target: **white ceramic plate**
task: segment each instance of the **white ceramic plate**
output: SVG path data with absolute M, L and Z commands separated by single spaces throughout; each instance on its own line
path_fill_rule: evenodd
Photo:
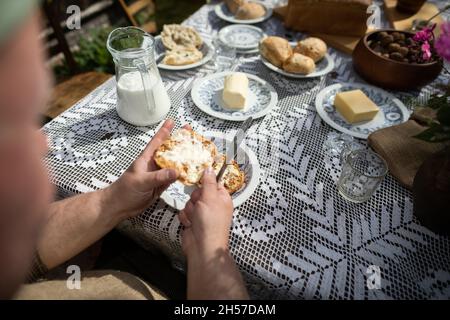
M 241 189 L 231 195 L 234 207 L 235 208 L 244 203 L 254 192 L 258 186 L 261 173 L 260 166 L 257 158 L 253 151 L 251 150 L 243 144 L 238 147 L 237 161 L 241 170 L 244 172 L 245 178 L 245 182 Z M 160 197 L 170 206 L 178 210 L 184 209 L 185 205 L 190 198 L 190 194 L 195 190 L 196 186 L 185 186 L 178 181 L 169 186 L 169 187 Z M 224 153 L 226 144 L 230 145 L 233 138 L 232 136 L 228 136 L 224 137 L 224 134 L 220 132 L 208 132 L 201 134 L 212 140 L 216 145 L 220 153 Z
M 225 107 L 222 98 L 222 94 L 225 77 L 234 72 L 228 71 L 210 75 L 201 79 L 196 80 L 191 91 L 192 100 L 198 108 L 210 115 L 224 120 L 235 121 L 243 121 L 250 116 L 256 119 L 265 116 L 271 109 L 277 105 L 278 100 L 278 96 L 274 88 L 264 80 L 252 74 L 246 74 L 249 80 L 249 93 L 245 110 L 240 111 L 230 110 Z
M 241 50 L 237 49 L 236 52 L 238 54 L 254 54 L 259 53 L 259 49 L 258 47 L 253 49 L 247 50 Z
M 302 79 L 306 78 L 310 78 L 319 77 L 324 75 L 330 72 L 334 69 L 334 62 L 330 55 L 326 53 L 325 57 L 316 63 L 316 69 L 314 72 L 305 75 L 288 72 L 274 65 L 267 60 L 261 55 L 261 60 L 265 66 L 274 71 L 287 77 Z M 297 42 L 290 42 L 291 46 L 295 47 Z
M 236 19 L 232 13 L 228 10 L 228 8 L 225 3 L 223 3 L 216 5 L 215 10 L 216 15 L 222 19 L 228 22 L 236 24 L 254 24 L 259 23 L 266 20 L 272 16 L 273 10 L 263 3 L 262 3 L 258 1 L 250 1 L 259 3 L 265 7 L 266 13 L 265 15 L 259 18 L 255 19 L 248 20 Z
M 389 93 L 381 89 L 369 85 L 354 83 L 343 83 L 329 86 L 320 91 L 316 98 L 315 104 L 318 113 L 325 122 L 335 129 L 339 131 L 361 139 L 367 139 L 369 134 L 377 130 L 402 123 L 408 120 L 409 116 L 409 112 L 402 102 Z M 334 106 L 334 100 L 337 93 L 347 91 L 361 89 L 381 110 L 372 120 L 354 124 L 349 124 L 340 114 Z
M 185 70 L 195 68 L 204 64 L 211 60 L 214 54 L 214 50 L 211 44 L 207 41 L 203 41 L 202 49 L 200 50 L 203 54 L 203 58 L 199 61 L 192 64 L 177 66 L 165 64 L 161 62 L 157 64 L 158 68 L 166 70 Z M 166 51 L 166 49 L 163 44 L 160 36 L 155 36 L 155 61 L 162 61 Z
M 259 43 L 265 36 L 263 30 L 257 27 L 242 24 L 233 25 L 227 26 L 221 29 L 218 34 L 219 39 L 224 43 L 239 50 L 249 50 L 253 49 L 258 48 Z

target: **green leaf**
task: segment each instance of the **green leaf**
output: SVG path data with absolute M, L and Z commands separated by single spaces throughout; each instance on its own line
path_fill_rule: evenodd
M 447 94 L 440 96 L 436 94 L 433 94 L 428 101 L 427 106 L 433 109 L 437 109 L 441 108 L 441 107 L 449 104 L 448 99 L 449 96 Z
M 450 126 L 450 104 L 448 104 L 446 105 L 441 107 L 437 112 L 437 118 L 439 122 L 443 125 L 445 125 Z
M 450 127 L 436 124 L 433 124 L 431 127 L 423 131 L 415 136 L 413 137 L 429 142 L 442 142 L 449 141 L 450 139 Z

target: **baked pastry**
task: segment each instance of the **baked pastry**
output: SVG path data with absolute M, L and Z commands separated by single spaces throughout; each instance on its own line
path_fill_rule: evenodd
M 316 62 L 320 61 L 326 54 L 327 52 L 327 47 L 326 43 L 322 40 L 318 38 L 310 37 L 298 42 L 297 46 L 294 48 L 294 52 L 302 54 L 311 58 Z
M 235 18 L 243 20 L 257 19 L 265 15 L 266 12 L 264 6 L 258 3 L 251 2 L 247 2 L 238 7 L 236 14 L 235 13 Z
M 346 36 L 356 36 L 360 37 L 366 34 L 367 27 L 366 21 L 370 15 L 367 12 L 368 7 L 372 4 L 372 0 L 289 0 L 284 21 L 287 28 L 303 32 L 331 34 Z
M 262 56 L 274 65 L 278 67 L 282 67 L 284 61 L 288 59 L 292 55 L 293 51 L 291 46 L 287 40 L 280 37 L 273 36 L 269 36 L 261 41 L 260 46 L 260 52 Z
M 219 155 L 215 144 L 192 130 L 184 129 L 180 129 L 172 134 L 170 138 L 165 141 L 156 151 L 154 157 L 156 163 L 159 167 L 175 169 L 179 174 L 179 181 L 186 185 L 193 185 L 199 182 L 205 169 L 212 166 Z
M 179 129 L 156 150 L 154 155 L 154 159 L 158 167 L 174 169 L 179 173 L 179 181 L 186 185 L 199 185 L 204 171 L 208 167 L 212 167 L 216 174 L 220 171 L 226 157 L 222 154 L 218 153 L 216 145 L 211 141 L 192 130 L 186 129 Z M 245 175 L 233 159 L 230 164 L 228 164 L 221 181 L 223 181 L 225 187 L 230 194 L 240 189 L 243 185 L 245 181 Z
M 200 61 L 203 57 L 203 53 L 195 48 L 190 49 L 188 48 L 180 48 L 182 49 L 167 50 L 164 58 L 162 62 L 167 65 L 171 65 L 178 66 L 191 64 Z
M 163 30 L 161 33 L 161 39 L 165 47 L 170 50 L 176 49 L 180 47 L 185 48 L 199 48 L 202 46 L 203 42 L 200 36 L 194 28 L 180 25 L 176 24 L 171 24 L 169 25 L 164 25 Z
M 315 69 L 315 64 L 313 60 L 311 58 L 298 53 L 293 53 L 283 64 L 283 70 L 284 70 L 288 72 L 300 74 L 308 74 L 314 71 Z
M 237 191 L 242 188 L 242 187 L 245 182 L 245 177 L 244 173 L 240 170 L 239 166 L 235 160 L 231 160 L 231 161 L 227 166 L 221 180 L 219 181 L 223 182 L 225 189 L 231 194 Z M 219 172 L 225 159 L 225 155 L 221 155 L 213 166 L 213 168 L 217 176 Z
M 238 10 L 239 6 L 243 5 L 246 2 L 243 0 L 225 0 L 226 6 L 227 4 L 228 9 L 232 14 L 236 14 L 237 10 Z

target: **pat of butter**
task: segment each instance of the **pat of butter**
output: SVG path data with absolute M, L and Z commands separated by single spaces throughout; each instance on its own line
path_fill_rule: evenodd
M 360 90 L 352 90 L 354 91 L 341 92 L 337 94 L 334 101 L 334 105 L 340 114 L 344 117 L 347 122 L 352 123 L 356 123 L 364 121 L 372 120 L 376 115 L 379 111 L 379 107 L 369 98 Z
M 237 110 L 241 110 L 245 108 L 248 94 L 248 87 L 249 81 L 246 75 L 242 73 L 234 73 L 227 76 L 224 81 L 224 87 L 222 95 L 222 98 L 226 107 L 230 109 Z

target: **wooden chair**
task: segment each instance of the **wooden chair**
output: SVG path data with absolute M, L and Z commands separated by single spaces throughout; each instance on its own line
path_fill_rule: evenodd
M 67 32 L 67 28 L 63 22 L 64 18 L 58 5 L 60 1 L 44 1 L 42 5 L 42 10 L 47 18 L 48 26 L 54 31 L 47 36 L 47 43 L 50 43 L 50 41 L 56 39 L 56 44 L 52 46 L 48 46 L 49 55 L 52 56 L 62 52 L 67 62 L 70 71 L 73 76 L 55 86 L 53 89 L 47 108 L 43 114 L 44 118 L 43 121 L 44 123 L 56 117 L 69 108 L 75 103 L 112 76 L 113 75 L 97 72 L 90 72 L 80 73 L 80 72 L 66 39 L 65 33 Z M 95 18 L 101 12 L 95 12 L 88 17 L 84 21 Z M 108 9 L 106 6 L 102 10 Z
M 155 21 L 149 21 L 142 25 L 140 25 L 136 19 L 136 15 L 141 11 L 145 9 L 148 10 L 151 14 L 155 13 L 155 3 L 151 0 L 137 0 L 129 5 L 127 4 L 126 0 L 119 0 L 119 3 L 125 14 L 129 22 L 134 26 L 142 28 L 145 31 L 149 33 L 157 33 L 157 25 Z

